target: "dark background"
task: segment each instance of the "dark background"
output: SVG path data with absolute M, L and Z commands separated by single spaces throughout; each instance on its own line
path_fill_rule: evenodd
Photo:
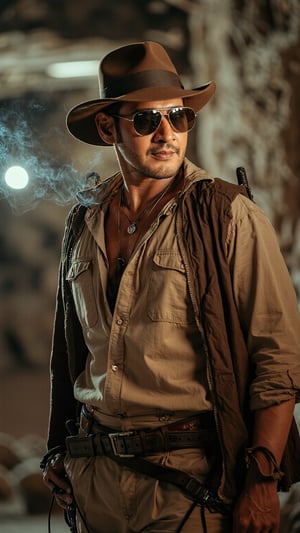
M 70 108 L 81 101 L 98 97 L 97 67 L 93 76 L 56 79 L 49 75 L 48 66 L 55 62 L 81 60 L 99 60 L 110 50 L 125 43 L 148 39 L 158 41 L 166 47 L 184 80 L 187 89 L 215 78 L 217 85 L 216 98 L 199 114 L 198 125 L 191 137 L 189 157 L 212 174 L 235 181 L 235 168 L 240 165 L 246 167 L 256 202 L 266 210 L 274 226 L 300 301 L 300 128 L 300 10 L 298 1 L 244 0 L 211 0 L 112 0 L 1 0 L 0 5 L 0 364 L 0 433 L 18 441 L 31 434 L 43 446 L 47 428 L 48 406 L 48 370 L 59 256 L 65 216 L 75 200 L 76 193 L 85 183 L 85 175 L 94 169 L 103 177 L 109 176 L 116 168 L 112 149 L 89 147 L 71 138 L 65 130 L 65 115 Z M 27 190 L 12 192 L 4 183 L 4 172 L 10 164 L 22 164 L 28 169 L 31 180 Z

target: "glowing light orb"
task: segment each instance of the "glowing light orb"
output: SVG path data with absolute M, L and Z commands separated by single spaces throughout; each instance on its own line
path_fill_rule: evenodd
M 5 180 L 7 184 L 10 188 L 17 189 L 22 189 L 26 187 L 29 181 L 29 177 L 27 172 L 23 167 L 19 166 L 12 166 L 6 171 L 5 176 Z

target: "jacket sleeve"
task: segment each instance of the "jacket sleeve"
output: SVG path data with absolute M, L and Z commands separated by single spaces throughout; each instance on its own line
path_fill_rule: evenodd
M 66 422 L 70 420 L 75 420 L 79 412 L 79 403 L 74 397 L 73 385 L 78 375 L 84 368 L 87 355 L 87 351 L 81 327 L 76 312 L 70 288 L 66 279 L 66 275 L 68 267 L 68 259 L 71 252 L 74 240 L 78 238 L 82 229 L 86 208 L 77 203 L 71 210 L 67 218 L 63 240 L 58 285 L 52 343 L 50 370 L 50 409 L 48 443 L 48 449 L 58 446 L 63 446 L 67 435 Z
M 285 401 L 300 393 L 300 345 L 299 340 L 300 320 L 295 291 L 279 247 L 274 229 L 266 216 L 259 207 L 239 194 L 232 206 L 232 220 L 228 236 L 228 251 L 235 299 L 250 356 L 255 368 L 255 375 L 250 387 L 250 409 L 255 410 Z
M 65 424 L 68 419 L 74 419 L 76 416 L 76 401 L 73 394 L 73 386 L 69 370 L 67 343 L 65 333 L 65 310 L 62 293 L 63 291 L 63 269 L 61 264 L 60 268 L 59 281 L 57 293 L 55 317 L 52 342 L 52 347 L 50 365 L 50 414 L 49 421 L 48 450 L 58 445 L 63 446 L 67 432 Z

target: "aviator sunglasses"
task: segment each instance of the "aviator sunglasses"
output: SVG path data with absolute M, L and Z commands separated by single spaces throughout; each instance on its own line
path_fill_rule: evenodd
M 188 107 L 175 107 L 168 109 L 148 109 L 140 110 L 128 115 L 123 115 L 113 114 L 112 116 L 133 122 L 133 126 L 137 134 L 142 136 L 151 134 L 160 126 L 163 116 L 167 116 L 170 124 L 174 131 L 182 133 L 192 129 L 196 120 L 196 115 L 193 109 Z

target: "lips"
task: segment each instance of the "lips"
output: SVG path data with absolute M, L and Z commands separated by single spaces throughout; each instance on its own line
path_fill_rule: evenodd
M 177 154 L 177 151 L 173 150 L 155 150 L 151 152 L 153 156 L 159 159 L 168 159 L 172 157 L 173 155 Z

